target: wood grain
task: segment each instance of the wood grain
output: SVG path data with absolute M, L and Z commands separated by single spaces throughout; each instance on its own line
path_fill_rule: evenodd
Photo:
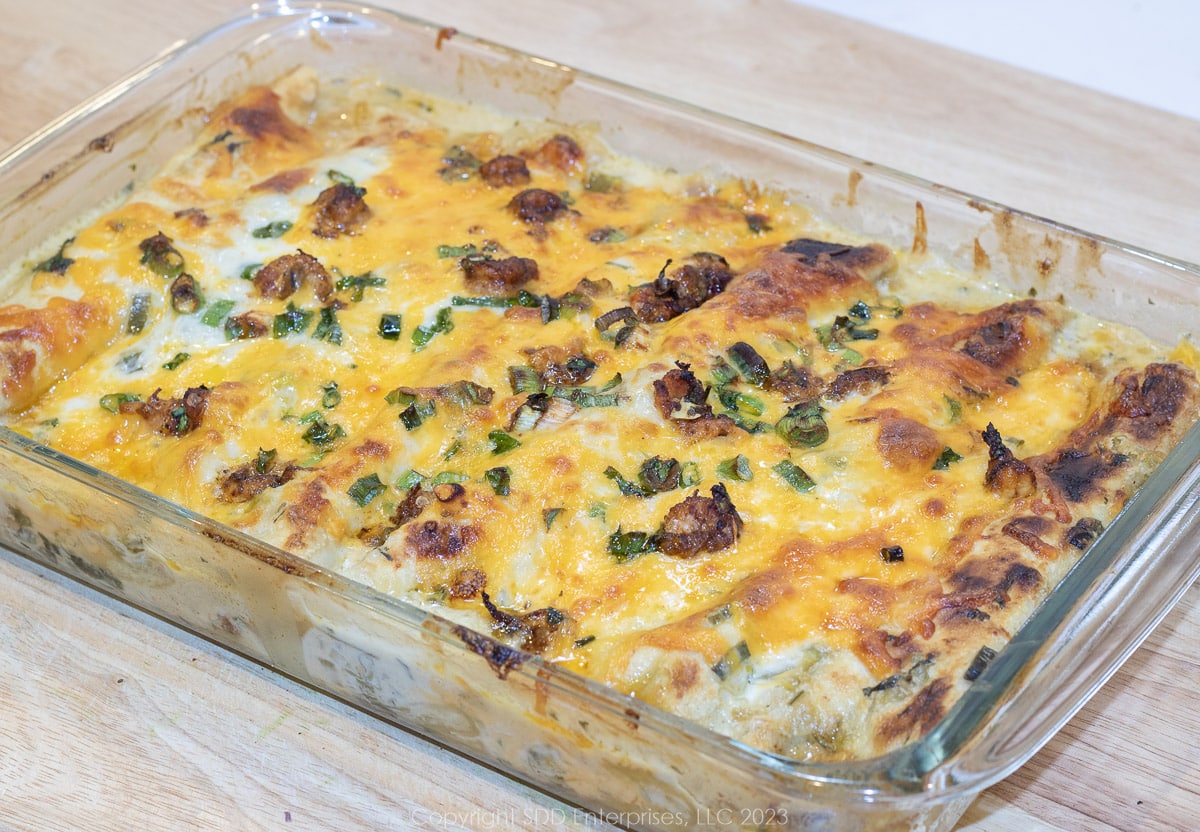
M 0 556 L 0 829 L 500 829 L 610 827 L 561 803 L 16 558 Z M 1200 263 L 1200 124 L 778 0 L 696 0 L 685 13 L 668 0 L 614 0 L 598 5 L 526 0 L 519 5 L 412 0 L 384 5 L 759 124 L 1177 258 Z M 1172 830 L 1195 828 L 1200 817 L 1200 711 L 1192 703 L 1192 684 L 1200 675 L 1200 589 L 1194 586 L 1148 641 L 1068 726 L 1030 763 L 976 800 L 959 828 L 973 832 L 1068 830 Z M 27 3 L 0 0 L 0 147 L 9 145 L 172 44 L 220 23 L 244 7 L 234 0 Z

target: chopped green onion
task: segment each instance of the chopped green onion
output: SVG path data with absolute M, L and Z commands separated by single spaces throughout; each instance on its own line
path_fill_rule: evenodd
M 301 333 L 306 331 L 314 313 L 310 311 L 299 309 L 289 301 L 286 311 L 274 316 L 272 330 L 273 337 L 280 338 L 292 333 Z
M 607 549 L 618 563 L 624 563 L 632 560 L 646 553 L 658 551 L 658 534 L 638 531 L 624 532 L 619 528 L 609 536 Z
M 546 530 L 549 531 L 557 517 L 561 514 L 564 509 L 561 507 L 554 507 L 543 511 L 543 518 Z
M 660 493 L 678 488 L 682 485 L 683 474 L 682 465 L 674 458 L 665 459 L 655 456 L 644 461 L 639 470 L 638 481 L 644 491 L 651 493 Z
M 638 485 L 628 480 L 613 466 L 609 466 L 604 470 L 604 475 L 616 483 L 621 493 L 626 496 L 643 497 L 648 496 L 649 492 Z
M 241 316 L 235 317 L 231 316 L 226 318 L 224 325 L 225 336 L 230 340 L 243 340 L 258 337 L 265 333 L 260 324 L 248 316 Z
M 332 381 L 327 384 L 322 386 L 323 393 L 321 402 L 323 407 L 329 409 L 338 405 L 341 401 L 341 395 L 336 381 Z
M 821 445 L 828 439 L 829 431 L 823 417 L 823 409 L 815 400 L 794 405 L 776 424 L 774 431 L 792 447 L 812 448 Z
M 346 436 L 345 430 L 338 424 L 331 425 L 319 416 L 310 423 L 308 428 L 302 436 L 303 440 L 317 447 L 325 447 Z
M 951 448 L 946 446 L 932 466 L 932 470 L 947 470 L 950 465 L 961 460 L 962 456 L 957 453 Z
M 543 384 L 536 371 L 531 367 L 523 365 L 513 365 L 508 367 L 508 374 L 511 387 L 515 394 L 537 393 L 543 391 Z
M 235 305 L 235 301 L 227 299 L 215 301 L 208 306 L 201 317 L 201 322 L 209 326 L 216 327 L 220 325 L 233 309 Z
M 437 255 L 439 259 L 456 258 L 464 257 L 478 252 L 477 247 L 473 244 L 470 243 L 458 246 L 448 245 L 437 245 Z
M 190 354 L 186 352 L 179 352 L 171 359 L 162 365 L 162 368 L 168 370 L 174 370 L 190 358 Z
M 598 407 L 609 407 L 619 405 L 620 397 L 615 393 L 604 393 L 596 392 L 593 388 L 556 386 L 549 390 L 549 394 L 554 397 L 566 399 L 583 408 Z
M 336 309 L 334 304 L 321 308 L 319 321 L 312 334 L 313 339 L 327 341 L 336 345 L 341 345 L 344 334 L 342 328 L 336 318 Z
M 864 356 L 862 354 L 855 350 L 847 348 L 843 352 L 840 358 L 843 363 L 850 366 L 856 366 L 861 365 L 864 360 Z
M 962 411 L 962 403 L 956 399 L 944 394 L 943 398 L 947 406 L 949 414 L 948 419 L 951 424 L 961 421 Z
M 405 492 L 427 480 L 426 476 L 422 474 L 414 469 L 411 469 L 397 479 L 395 485 L 400 491 Z
M 118 366 L 124 373 L 129 374 L 139 372 L 144 368 L 141 351 L 132 351 L 123 354 L 119 357 Z
M 244 280 L 252 280 L 263 265 L 262 263 L 252 263 L 245 266 L 240 273 L 240 278 Z
M 732 365 L 747 382 L 756 386 L 762 386 L 769 376 L 769 369 L 765 360 L 748 344 L 744 342 L 737 342 L 726 351 Z
M 138 292 L 132 296 L 126 330 L 127 334 L 137 334 L 143 331 L 146 324 L 151 306 L 151 297 L 149 293 Z
M 752 416 L 761 416 L 765 409 L 764 403 L 756 397 L 745 394 L 729 388 L 718 388 L 718 399 L 727 409 L 737 412 L 744 412 Z
M 722 358 L 718 358 L 716 363 L 712 371 L 714 384 L 718 386 L 723 386 L 735 380 L 739 377 L 738 371 Z
M 489 432 L 488 439 L 491 445 L 491 451 L 493 455 L 499 455 L 505 453 L 514 449 L 519 446 L 521 442 L 503 431 L 497 429 Z
M 711 668 L 722 682 L 735 670 L 750 659 L 751 654 L 746 641 L 741 641 L 731 649 Z
M 378 327 L 378 333 L 380 337 L 386 340 L 398 340 L 401 333 L 401 315 L 389 313 L 385 313 L 381 315 Z
M 64 253 L 66 247 L 75 241 L 75 237 L 73 236 L 63 241 L 56 254 L 47 259 L 36 264 L 33 269 L 34 272 L 46 272 L 58 274 L 64 274 L 66 269 L 75 261 L 71 258 L 66 257 Z
M 262 239 L 272 239 L 279 238 L 292 228 L 293 222 L 286 220 L 280 220 L 271 222 L 261 227 L 255 229 L 251 231 L 252 237 Z
M 140 395 L 129 393 L 114 393 L 102 396 L 99 401 L 100 406 L 107 411 L 114 413 L 119 413 L 120 404 L 141 401 Z
M 402 391 L 399 387 L 389 392 L 385 397 L 385 401 L 390 404 L 396 405 L 397 404 L 406 407 L 416 401 L 417 397 L 413 394 Z
M 733 458 L 725 460 L 718 464 L 716 469 L 717 473 L 721 478 L 740 482 L 752 481 L 753 475 L 749 461 L 745 455 L 740 454 Z
M 455 145 L 448 149 L 442 160 L 445 166 L 438 171 L 445 182 L 451 183 L 469 179 L 473 172 L 481 166 L 480 160 L 463 147 Z
M 862 301 L 857 301 L 848 311 L 848 315 L 861 320 L 866 321 L 871 319 L 871 310 L 869 306 Z
M 346 492 L 357 505 L 365 507 L 388 488 L 380 479 L 377 473 L 372 473 L 371 475 L 360 478 Z
M 352 290 L 351 298 L 352 302 L 359 302 L 363 300 L 365 288 L 378 288 L 386 285 L 386 279 L 377 276 L 370 272 L 360 275 L 340 277 L 334 286 L 337 291 Z
M 254 463 L 254 471 L 259 474 L 264 474 L 268 472 L 274 463 L 277 457 L 277 453 L 276 449 L 265 450 L 260 448 L 256 456 Z
M 470 479 L 469 476 L 463 473 L 451 471 L 438 472 L 432 479 L 430 484 L 435 485 L 461 483 Z
M 511 471 L 509 467 L 505 466 L 499 466 L 487 470 L 484 474 L 485 480 L 497 496 L 507 497 L 510 493 Z
M 357 187 L 354 180 L 347 175 L 337 170 L 332 169 L 327 171 L 327 175 L 330 180 L 336 184 L 340 184 L 355 188 Z
M 805 493 L 815 488 L 815 483 L 807 473 L 789 460 L 785 459 L 773 466 L 772 470 L 790 486 L 801 493 Z
M 455 328 L 451 316 L 453 311 L 449 306 L 438 311 L 433 326 L 418 326 L 414 331 L 412 337 L 413 346 L 416 351 L 423 349 L 432 339 L 436 334 L 451 332 Z
M 731 618 L 732 616 L 732 608 L 730 604 L 724 604 L 723 606 L 706 615 L 706 620 L 711 624 L 715 626 Z
M 588 177 L 584 186 L 586 190 L 592 191 L 598 193 L 609 193 L 620 184 L 621 180 L 617 177 L 598 172 L 592 172 Z
M 182 254 L 174 248 L 172 240 L 160 232 L 142 241 L 138 245 L 143 253 L 140 262 L 156 273 L 169 278 L 174 278 L 183 272 L 185 264 Z
M 322 416 L 319 410 L 314 410 L 298 418 L 299 424 L 309 424 L 322 417 Z

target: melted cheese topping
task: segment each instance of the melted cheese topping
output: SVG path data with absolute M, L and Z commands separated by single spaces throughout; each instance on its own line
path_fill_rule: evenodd
M 835 248 L 811 255 L 779 253 L 789 241 L 813 237 L 854 246 L 865 242 L 824 226 L 786 197 L 743 182 L 657 172 L 616 156 L 581 132 L 565 144 L 552 125 L 518 124 L 375 83 L 317 83 L 303 73 L 221 107 L 196 145 L 128 199 L 80 230 L 62 252 L 72 262 L 60 272 L 43 269 L 10 315 L 77 301 L 91 311 L 39 359 L 53 370 L 32 404 L 9 416 L 9 424 L 63 452 L 387 592 L 425 606 L 751 743 L 806 759 L 867 755 L 914 735 L 886 723 L 942 665 L 958 676 L 982 644 L 998 646 L 1020 621 L 972 600 L 981 631 L 954 644 L 931 640 L 964 588 L 956 577 L 993 522 L 1013 516 L 1014 496 L 986 485 L 989 423 L 1022 460 L 1054 454 L 1107 402 L 1119 372 L 1166 359 L 1140 336 L 1048 304 L 990 294 L 927 259 L 862 245 L 863 263 Z M 629 305 L 640 287 L 673 280 L 696 251 L 721 255 L 732 278 L 724 289 L 665 322 L 626 316 L 602 331 L 596 319 Z M 732 541 L 668 555 L 660 536 L 685 498 L 716 511 L 722 487 L 738 518 Z M 329 272 L 329 293 L 309 274 L 287 297 L 266 294 L 255 277 L 263 265 L 303 252 Z M 537 277 L 519 285 L 481 289 L 469 279 L 469 260 L 533 259 Z M 367 207 L 335 233 L 321 234 L 320 196 L 340 181 Z M 178 275 L 163 275 L 143 243 L 160 234 L 199 290 L 195 308 L 171 299 Z M 686 366 L 704 391 L 703 403 L 663 405 L 655 384 Z M 506 154 L 522 160 L 529 182 L 488 184 L 479 164 Z M 527 221 L 511 204 L 530 187 L 562 200 L 551 217 Z M 778 425 L 801 403 L 828 438 L 793 442 Z M 673 486 L 656 494 L 638 479 L 653 458 L 676 465 Z M 1089 516 L 1106 525 L 1118 506 L 1092 504 L 1057 509 L 1063 527 Z M 1052 579 L 1079 551 L 1050 539 L 1040 567 Z M 198 424 L 178 425 L 186 390 L 207 396 Z M 739 343 L 765 362 L 771 380 L 737 369 Z M 547 366 L 572 359 L 576 377 L 556 382 Z M 724 430 L 700 435 L 687 423 L 724 418 Z M 138 410 L 158 392 L 161 414 Z M 258 485 L 233 496 L 237 475 Z

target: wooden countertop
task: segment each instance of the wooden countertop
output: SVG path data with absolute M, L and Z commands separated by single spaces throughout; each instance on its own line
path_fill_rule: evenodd
M 174 830 L 179 829 L 612 829 L 543 795 L 6 553 L 0 551 L 0 829 Z M 498 9 L 479 0 L 450 4 L 424 0 L 380 3 L 590 71 L 639 85 L 1165 254 L 1200 263 L 1200 124 L 778 0 L 698 0 L 686 9 L 666 0 L 613 0 L 599 5 L 527 0 Z M 1200 713 L 1191 688 L 1200 675 L 1200 588 L 1193 587 L 1142 648 L 1045 749 L 1012 777 L 982 794 L 963 819 L 961 830 L 1181 830 L 1200 824 Z M 217 24 L 244 8 L 238 0 L 193 0 L 186 4 L 130 0 L 33 3 L 0 0 L 0 147 L 6 147 L 173 43 Z

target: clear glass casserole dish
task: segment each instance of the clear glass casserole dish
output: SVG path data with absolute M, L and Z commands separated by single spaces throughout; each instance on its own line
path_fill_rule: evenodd
M 804 765 L 747 749 L 531 658 L 512 668 L 446 623 L 271 549 L 6 432 L 2 498 L 12 520 L 2 533 L 4 543 L 299 678 L 506 769 L 581 805 L 633 818 L 635 828 L 654 828 L 671 815 L 699 824 L 707 817 L 794 828 L 949 828 L 977 792 L 1016 767 L 1052 734 L 1136 645 L 1196 574 L 1187 512 L 1196 498 L 1196 435 L 1192 434 L 945 722 L 922 742 L 884 759 L 842 766 Z M 147 175 L 192 137 L 203 109 L 248 82 L 270 80 L 299 63 L 351 74 L 375 73 L 449 97 L 477 98 L 498 109 L 574 124 L 605 113 L 599 132 L 611 146 L 635 156 L 686 169 L 727 168 L 765 183 L 781 183 L 824 218 L 900 247 L 920 242 L 962 268 L 977 268 L 977 248 L 988 251 L 989 278 L 1016 291 L 1063 294 L 1072 306 L 1160 335 L 1182 333 L 1196 317 L 1196 275 L 1194 270 L 758 130 L 666 102 L 461 36 L 443 40 L 435 27 L 356 7 L 325 6 L 252 16 L 181 48 L 26 142 L 0 164 L 0 220 L 7 255 L 16 257 L 128 183 L 131 165 Z M 448 699 L 467 703 L 450 713 L 441 704 Z

